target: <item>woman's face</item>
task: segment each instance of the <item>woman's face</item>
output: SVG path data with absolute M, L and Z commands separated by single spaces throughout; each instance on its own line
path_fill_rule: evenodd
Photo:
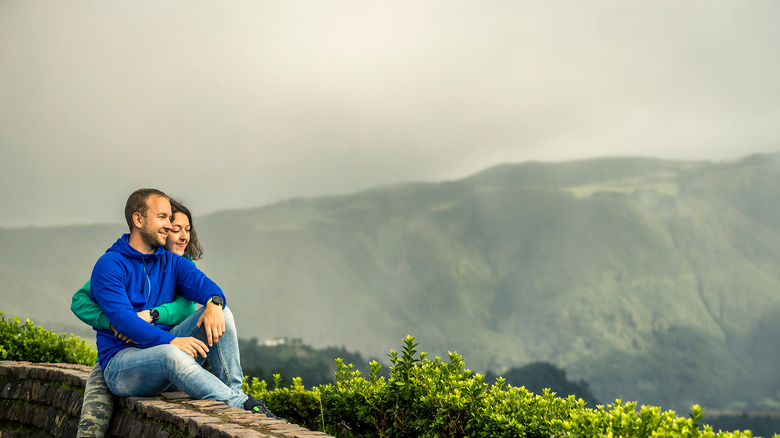
M 179 212 L 173 215 L 173 220 L 171 221 L 172 227 L 168 233 L 165 248 L 166 249 L 178 255 L 183 255 L 185 249 L 189 243 L 191 226 L 186 214 Z

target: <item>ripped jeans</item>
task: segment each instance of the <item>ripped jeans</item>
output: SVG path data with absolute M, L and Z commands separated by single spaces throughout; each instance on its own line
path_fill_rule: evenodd
M 248 397 L 241 389 L 243 378 L 243 372 L 241 368 L 237 334 L 232 313 L 229 309 L 224 308 L 225 332 L 218 342 L 209 348 L 208 357 L 211 363 L 212 373 L 201 367 L 205 360 L 202 356 L 193 357 L 169 343 L 148 348 L 126 348 L 117 353 L 110 361 L 103 372 L 106 383 L 113 393 L 120 396 L 149 396 L 176 389 L 183 391 L 195 399 L 216 399 L 234 407 L 242 407 Z M 194 337 L 206 343 L 205 329 L 195 326 L 204 309 L 202 306 L 180 324 L 169 331 L 176 337 Z

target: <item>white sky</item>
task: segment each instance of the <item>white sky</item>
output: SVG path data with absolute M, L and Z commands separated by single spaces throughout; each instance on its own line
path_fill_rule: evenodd
M 0 0 L 0 227 L 120 222 L 126 196 L 137 187 L 157 187 L 184 201 L 197 215 L 223 209 L 255 207 L 288 198 L 352 192 L 392 182 L 456 180 L 501 162 L 556 161 L 602 156 L 635 155 L 691 160 L 727 160 L 780 148 L 780 2 L 773 0 L 404 1 L 146 1 L 121 2 Z

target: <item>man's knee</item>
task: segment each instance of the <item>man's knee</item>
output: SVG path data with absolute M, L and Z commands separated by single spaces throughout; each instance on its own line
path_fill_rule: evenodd
M 164 361 L 168 367 L 174 370 L 180 370 L 185 367 L 195 364 L 195 359 L 176 346 L 168 344 L 159 345 L 159 353 L 164 356 Z

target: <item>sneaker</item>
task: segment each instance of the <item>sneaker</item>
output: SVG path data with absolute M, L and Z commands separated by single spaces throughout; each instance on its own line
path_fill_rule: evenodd
M 276 416 L 265 404 L 262 400 L 257 400 L 250 395 L 247 400 L 244 404 L 244 409 L 248 410 L 254 413 L 262 414 L 268 417 L 286 422 L 288 422 L 287 420 L 281 417 Z

